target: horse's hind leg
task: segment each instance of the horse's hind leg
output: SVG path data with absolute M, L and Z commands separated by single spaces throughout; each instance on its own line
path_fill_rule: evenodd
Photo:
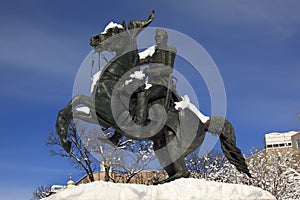
M 164 135 L 159 138 L 153 140 L 153 144 L 154 143 L 153 147 L 155 154 L 159 161 L 161 165 L 167 173 L 169 177 L 170 177 L 176 174 L 176 172 L 173 164 L 170 158 L 169 152 L 167 148 L 166 147 L 166 141 Z
M 174 140 L 176 141 L 176 134 L 172 131 L 168 130 L 165 134 L 166 136 L 166 140 L 168 145 L 168 149 L 170 154 L 170 157 L 175 160 L 172 163 L 174 167 L 175 173 L 167 179 L 166 178 L 165 182 L 169 182 L 179 178 L 185 178 L 189 177 L 189 173 L 187 169 L 185 161 L 185 157 L 184 152 L 181 151 L 180 146 L 181 145 L 176 142 L 174 142 Z
M 175 139 L 176 141 L 176 136 L 174 132 L 170 130 L 164 130 L 162 134 L 163 134 L 161 140 L 154 141 L 154 147 L 156 151 L 155 152 L 161 164 L 164 168 L 168 174 L 168 178 L 160 182 L 161 183 L 169 182 L 182 177 L 186 178 L 189 177 L 189 173 L 186 166 L 185 159 L 185 155 L 177 155 L 182 151 L 180 151 L 178 143 L 177 143 L 171 140 Z

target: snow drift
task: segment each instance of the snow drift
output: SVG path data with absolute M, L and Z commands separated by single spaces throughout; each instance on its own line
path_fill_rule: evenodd
M 150 185 L 124 184 L 100 181 L 84 184 L 66 189 L 56 194 L 42 200 L 117 200 L 158 200 L 166 200 L 170 199 L 175 200 L 187 200 L 191 199 L 196 200 L 223 200 L 242 200 L 240 199 L 248 200 L 252 199 L 261 200 L 275 200 L 275 197 L 268 192 L 256 187 L 243 185 L 223 183 L 201 180 L 202 179 L 182 178 L 172 182 L 156 186 Z

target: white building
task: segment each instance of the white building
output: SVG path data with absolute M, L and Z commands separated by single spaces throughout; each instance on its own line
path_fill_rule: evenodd
M 72 179 L 72 177 L 70 174 L 69 180 L 66 185 L 67 186 L 63 185 L 52 185 L 50 189 L 50 195 L 53 194 L 60 192 L 67 188 L 72 187 L 76 186 L 75 185 L 75 183 Z
M 284 148 L 288 147 L 296 149 L 299 149 L 300 147 L 300 132 L 294 131 L 288 131 L 290 132 L 283 133 L 279 133 L 277 132 L 265 134 L 265 147 L 266 149 L 277 148 Z

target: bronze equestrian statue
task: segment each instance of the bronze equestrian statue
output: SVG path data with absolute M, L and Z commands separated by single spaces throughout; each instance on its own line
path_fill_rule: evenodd
M 203 143 L 206 131 L 219 137 L 222 149 L 226 157 L 240 171 L 251 177 L 241 151 L 237 148 L 234 130 L 230 122 L 219 116 L 211 116 L 207 121 L 201 121 L 190 108 L 180 109 L 176 108 L 177 103 L 185 100 L 177 94 L 172 75 L 176 53 L 176 48 L 167 45 L 167 32 L 159 28 L 155 35 L 156 44 L 153 55 L 143 58 L 139 56 L 136 40 L 139 33 L 151 23 L 154 17 L 154 10 L 147 20 L 131 20 L 127 26 L 124 20 L 122 24 L 109 27 L 103 32 L 90 38 L 90 44 L 97 52 L 110 51 L 116 54 L 106 65 L 102 71 L 94 89 L 92 96 L 76 95 L 67 106 L 58 113 L 56 124 L 56 131 L 60 138 L 62 146 L 69 153 L 72 144 L 68 139 L 68 127 L 74 117 L 95 124 L 99 124 L 105 129 L 114 128 L 114 135 L 108 139 L 112 145 L 118 145 L 120 140 L 123 136 L 137 140 L 152 140 L 154 151 L 160 163 L 170 177 L 160 183 L 168 182 L 183 177 L 189 177 L 189 173 L 186 167 L 185 157 L 196 149 Z M 139 70 L 144 65 L 150 65 L 144 71 L 152 87 L 147 88 L 144 81 L 137 78 L 128 83 L 132 74 Z M 85 105 L 90 109 L 90 113 L 84 113 L 74 109 L 78 105 Z

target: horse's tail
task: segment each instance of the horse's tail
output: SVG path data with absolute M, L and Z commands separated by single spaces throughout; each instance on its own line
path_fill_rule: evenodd
M 132 38 L 136 38 L 139 33 L 153 21 L 155 12 L 153 9 L 150 14 L 150 15 L 147 20 L 133 20 L 129 21 L 128 26 L 128 28 L 132 37 Z M 123 24 L 123 26 L 126 30 L 126 26 L 124 21 Z
M 250 177 L 252 177 L 246 164 L 245 159 L 241 151 L 236 145 L 236 139 L 234 131 L 234 129 L 231 123 L 224 118 L 219 116 L 211 116 L 209 120 L 205 123 L 207 131 L 214 135 L 219 136 L 220 138 L 221 147 L 225 156 L 226 156 L 230 163 L 234 165 L 238 170 L 238 171 L 242 172 L 246 174 Z

